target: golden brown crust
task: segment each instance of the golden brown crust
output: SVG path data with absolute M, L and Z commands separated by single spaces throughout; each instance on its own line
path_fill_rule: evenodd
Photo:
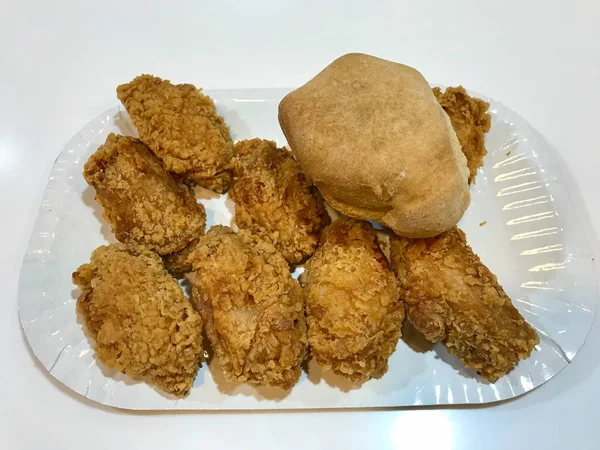
M 253 233 L 269 239 L 289 263 L 296 263 L 313 254 L 317 246 L 321 229 L 330 222 L 330 218 L 318 193 L 308 180 L 289 152 L 281 148 L 277 148 L 275 142 L 256 138 L 238 142 L 235 147 L 237 155 L 234 165 L 235 177 L 229 193 L 230 197 L 235 203 L 235 222 L 240 229 L 247 229 Z
M 94 349 L 98 358 L 105 365 L 133 377 L 146 376 L 156 385 L 168 393 L 179 396 L 187 395 L 192 386 L 200 364 L 203 352 L 201 339 L 202 323 L 201 317 L 185 297 L 176 280 L 166 272 L 159 257 L 155 254 L 140 247 L 136 248 L 118 244 L 98 247 L 92 254 L 90 263 L 81 265 L 73 275 L 73 282 L 79 286 L 82 292 L 77 301 L 77 310 L 82 315 L 87 332 L 94 340 Z
M 173 85 L 169 81 L 148 75 L 140 75 L 129 83 L 121 85 L 117 88 L 117 96 L 127 110 L 138 131 L 140 137 L 163 162 L 167 170 L 184 177 L 186 181 L 197 184 L 220 193 L 225 192 L 228 188 L 232 177 L 231 162 L 233 155 L 233 145 L 229 130 L 222 117 L 217 114 L 214 101 L 190 84 Z
M 148 149 L 142 142 L 134 138 L 116 135 L 111 133 L 104 144 L 89 158 L 84 167 L 84 178 L 96 191 L 96 199 L 104 208 L 103 215 L 110 224 L 118 240 L 126 244 L 139 244 L 162 255 L 179 251 L 204 233 L 206 218 L 204 207 L 196 201 L 187 188 L 174 180 L 165 170 L 158 159 Z
M 458 222 L 469 204 L 468 169 L 457 138 L 449 120 L 422 75 L 410 67 L 362 54 L 349 54 L 337 59 L 305 85 L 284 97 L 279 106 L 279 121 L 293 153 L 305 174 L 318 187 L 326 201 L 342 213 L 356 218 L 377 220 L 402 235 L 416 237 L 434 236 L 450 228 Z
M 193 287 L 193 299 L 205 322 L 206 333 L 226 378 L 232 382 L 272 386 L 289 389 L 297 382 L 301 374 L 300 366 L 307 356 L 306 326 L 301 288 L 291 276 L 287 263 L 272 244 L 243 230 L 236 234 L 229 227 L 215 226 L 200 241 L 196 250 L 191 258 L 196 275 Z
M 311 351 L 320 365 L 354 381 L 362 381 L 383 376 L 388 369 L 388 358 L 394 351 L 401 334 L 401 327 L 404 317 L 404 309 L 399 297 L 398 285 L 385 257 L 377 244 L 375 232 L 369 223 L 342 217 L 333 223 L 324 230 L 318 250 L 306 265 L 304 290 L 307 306 L 308 335 Z
M 442 341 L 451 353 L 456 355 L 466 367 L 473 369 L 490 382 L 494 382 L 513 368 L 519 360 L 528 358 L 532 350 L 539 342 L 539 337 L 513 305 L 496 278 L 467 244 L 465 234 L 455 227 L 435 238 L 425 239 L 411 239 L 396 237 L 391 238 L 391 265 L 398 278 L 401 289 L 401 296 L 407 305 L 407 316 L 413 325 L 432 342 Z
M 470 97 L 462 86 L 447 88 L 443 93 L 440 88 L 433 88 L 434 94 L 449 117 L 461 145 L 470 172 L 469 179 L 469 184 L 473 183 L 479 167 L 483 167 L 483 159 L 487 152 L 485 145 L 485 134 L 490 130 L 491 122 L 491 116 L 487 112 L 490 104 L 478 98 Z
M 179 251 L 163 256 L 163 262 L 169 273 L 178 278 L 181 278 L 185 274 L 193 271 L 192 265 L 190 257 L 195 250 L 199 240 L 195 240 Z

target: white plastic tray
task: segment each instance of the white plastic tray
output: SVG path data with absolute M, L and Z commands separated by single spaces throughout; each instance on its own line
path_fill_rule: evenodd
M 486 142 L 489 153 L 472 189 L 472 203 L 459 226 L 466 232 L 470 244 L 497 276 L 518 309 L 539 332 L 541 341 L 531 357 L 493 385 L 466 369 L 439 344 L 431 346 L 406 324 L 403 337 L 390 361 L 389 371 L 382 379 L 370 381 L 359 388 L 328 372 L 324 372 L 312 361 L 300 381 L 289 393 L 268 389 L 257 389 L 225 383 L 216 361 L 202 367 L 190 395 L 183 400 L 167 397 L 151 387 L 103 367 L 97 361 L 76 317 L 75 306 L 79 291 L 71 282 L 71 273 L 82 263 L 89 261 L 90 254 L 97 246 L 114 240 L 90 189 L 82 177 L 82 165 L 111 132 L 136 134 L 125 112 L 117 106 L 86 125 L 64 148 L 52 170 L 21 272 L 18 299 L 21 323 L 33 351 L 47 370 L 72 390 L 102 404 L 131 409 L 172 409 L 217 410 L 377 407 L 486 403 L 518 396 L 546 382 L 569 363 L 583 344 L 593 322 L 597 299 L 597 283 L 592 257 L 555 160 L 547 144 L 522 118 L 500 103 L 490 100 L 493 120 Z M 286 144 L 277 121 L 277 105 L 287 89 L 208 91 L 232 130 L 234 140 L 260 136 Z M 230 222 L 230 203 L 215 195 L 205 195 L 200 201 L 207 207 L 208 225 Z

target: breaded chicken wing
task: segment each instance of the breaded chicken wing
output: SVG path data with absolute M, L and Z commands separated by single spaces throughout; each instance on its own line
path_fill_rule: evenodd
M 105 365 L 133 377 L 145 376 L 165 392 L 179 396 L 187 395 L 198 371 L 203 353 L 201 337 L 202 325 L 201 317 L 185 297 L 176 280 L 166 272 L 158 255 L 140 247 L 129 247 L 121 244 L 98 247 L 92 254 L 90 263 L 81 265 L 73 275 L 73 280 L 80 288 L 82 292 L 77 301 L 77 310 L 82 315 L 87 332 L 94 340 L 94 349 L 98 358 Z
M 342 217 L 324 229 L 318 250 L 305 266 L 306 283 L 304 289 L 307 306 L 308 338 L 312 354 L 323 368 L 329 369 L 351 380 L 360 382 L 383 376 L 388 370 L 388 359 L 395 350 L 399 338 L 405 311 L 400 300 L 397 282 L 388 265 L 388 261 L 377 244 L 375 233 L 370 223 Z
M 193 268 L 197 271 L 193 286 L 193 300 L 205 323 L 206 333 L 227 380 L 233 382 L 280 387 L 286 389 L 291 388 L 298 380 L 301 374 L 300 366 L 307 356 L 306 326 L 301 288 L 291 276 L 288 265 L 272 244 L 243 230 L 236 234 L 229 227 L 215 226 L 202 238 L 191 257 Z
M 494 382 L 513 368 L 519 360 L 528 358 L 532 350 L 539 342 L 539 337 L 513 305 L 496 278 L 467 244 L 465 233 L 455 227 L 439 236 L 426 239 L 412 239 L 394 236 L 391 240 L 391 265 L 398 278 L 401 289 L 401 296 L 407 305 L 407 316 L 413 325 L 431 342 L 443 342 L 450 352 L 458 357 L 466 367 L 473 369 L 490 382 Z
M 449 87 L 443 92 L 438 88 L 433 88 L 433 92 L 443 108 L 450 118 L 453 127 L 456 133 L 466 158 L 468 167 L 470 172 L 469 179 L 469 184 L 474 182 L 478 167 L 483 167 L 483 159 L 487 152 L 485 147 L 484 136 L 490 129 L 491 123 L 491 116 L 487 112 L 490 104 L 478 98 L 470 97 L 462 86 L 457 87 Z
M 296 263 L 313 254 L 317 246 L 321 229 L 331 222 L 317 189 L 311 185 L 290 153 L 284 149 L 276 147 L 275 142 L 257 138 L 238 142 L 235 147 L 237 155 L 234 165 L 235 177 L 229 195 L 235 203 L 235 221 L 240 229 L 247 229 L 253 233 L 270 239 L 289 263 Z
M 204 233 L 206 218 L 204 207 L 196 201 L 186 186 L 176 182 L 165 170 L 158 158 L 152 154 L 140 140 L 110 133 L 104 144 L 89 158 L 84 167 L 84 178 L 96 191 L 96 199 L 104 208 L 103 215 L 110 224 L 118 240 L 123 243 L 141 245 L 161 255 L 166 255 L 183 250 Z
M 142 140 L 163 162 L 167 170 L 183 178 L 186 182 L 195 183 L 220 193 L 225 192 L 228 188 L 232 177 L 231 162 L 233 155 L 233 145 L 229 130 L 222 117 L 218 115 L 212 99 L 190 84 L 173 85 L 168 81 L 149 75 L 140 75 L 129 83 L 118 86 L 117 96 L 127 110 Z

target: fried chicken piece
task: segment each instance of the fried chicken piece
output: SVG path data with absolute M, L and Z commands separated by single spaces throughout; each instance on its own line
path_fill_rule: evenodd
M 470 173 L 469 184 L 473 183 L 479 167 L 483 167 L 483 159 L 487 152 L 485 147 L 484 136 L 490 129 L 491 123 L 491 116 L 487 112 L 490 104 L 478 98 L 470 97 L 462 86 L 447 88 L 443 93 L 440 88 L 433 88 L 433 92 L 450 119 L 465 155 Z
M 307 179 L 290 153 L 282 148 L 277 148 L 275 142 L 256 138 L 238 142 L 235 147 L 237 155 L 234 165 L 235 177 L 229 195 L 235 203 L 235 221 L 240 229 L 247 229 L 253 233 L 270 239 L 289 263 L 296 263 L 313 254 L 317 246 L 321 229 L 330 223 L 330 219 L 318 192 Z
M 217 114 L 215 105 L 211 98 L 202 94 L 196 87 L 190 84 L 173 85 L 168 81 L 149 75 L 140 75 L 129 83 L 118 86 L 117 96 L 127 110 L 138 131 L 140 137 L 163 162 L 167 170 L 181 177 L 188 183 L 195 183 L 220 193 L 227 191 L 232 177 L 231 162 L 233 155 L 233 144 L 229 130 L 222 117 Z
M 307 306 L 308 338 L 311 351 L 321 366 L 354 381 L 360 382 L 382 377 L 388 370 L 388 359 L 395 349 L 401 334 L 401 328 L 404 317 L 404 308 L 399 298 L 399 289 L 395 278 L 388 265 L 388 261 L 377 244 L 375 232 L 370 223 L 342 217 L 324 229 L 318 249 L 305 266 L 306 283 L 304 289 Z
M 116 135 L 111 133 L 104 144 L 89 158 L 84 167 L 84 178 L 96 191 L 96 199 L 103 207 L 104 218 L 109 222 L 118 240 L 123 243 L 141 245 L 164 256 L 182 250 L 204 233 L 206 218 L 204 207 L 196 201 L 187 187 L 175 181 L 163 167 L 159 159 L 138 139 Z
M 255 385 L 264 385 L 289 389 L 297 382 L 301 374 L 300 364 L 307 358 L 306 326 L 301 288 L 291 276 L 288 264 L 272 244 L 243 230 L 236 234 L 228 227 L 214 226 L 201 240 L 191 258 L 196 274 L 192 292 L 193 300 L 205 323 L 206 333 L 227 380 Z
M 73 274 L 73 282 L 79 286 L 82 292 L 77 301 L 77 311 L 82 315 L 87 332 L 95 341 L 93 345 L 97 357 L 106 366 L 133 377 L 148 377 L 152 383 L 168 393 L 183 397 L 189 393 L 199 368 L 203 353 L 201 336 L 202 319 L 184 295 L 176 280 L 166 272 L 158 255 L 140 247 L 112 244 L 98 248 L 91 254 L 91 263 L 81 265 Z
M 437 237 L 424 239 L 412 239 L 394 236 L 391 240 L 391 265 L 398 278 L 401 289 L 401 296 L 407 305 L 407 316 L 411 323 L 431 342 L 441 342 L 469 368 L 473 369 L 490 382 L 494 382 L 513 368 L 519 360 L 528 358 L 532 350 L 539 342 L 538 335 L 519 313 L 498 282 L 496 278 L 467 244 L 464 232 L 455 227 Z

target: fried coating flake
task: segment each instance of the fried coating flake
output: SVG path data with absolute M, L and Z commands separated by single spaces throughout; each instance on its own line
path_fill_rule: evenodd
M 195 250 L 199 240 L 194 240 L 180 251 L 172 253 L 163 257 L 163 262 L 167 270 L 175 277 L 182 278 L 185 274 L 193 271 L 190 257 Z
M 235 221 L 239 228 L 248 230 L 270 240 L 289 263 L 296 263 L 313 254 L 318 244 L 320 231 L 331 222 L 319 193 L 307 179 L 290 153 L 282 148 L 277 148 L 275 142 L 256 138 L 238 142 L 235 147 L 237 155 L 234 165 L 235 177 L 229 195 L 235 203 Z
M 391 265 L 398 278 L 401 289 L 401 296 L 407 305 L 407 318 L 431 342 L 441 342 L 469 368 L 473 369 L 490 382 L 494 382 L 513 368 L 519 360 L 528 358 L 532 350 L 539 342 L 538 335 L 515 308 L 493 274 L 481 261 L 468 245 L 463 231 L 455 227 L 435 238 L 417 239 L 395 237 L 391 238 Z
M 166 171 L 159 160 L 140 140 L 111 133 L 104 144 L 89 158 L 84 167 L 84 178 L 96 191 L 96 199 L 103 207 L 104 218 L 109 222 L 116 237 L 121 243 L 141 245 L 161 255 L 165 255 L 182 250 L 204 233 L 206 218 L 204 207 L 197 203 L 187 187 L 175 181 Z
M 443 93 L 440 88 L 433 88 L 434 94 L 449 117 L 461 145 L 470 173 L 468 183 L 474 183 L 478 168 L 483 166 L 483 159 L 487 152 L 485 146 L 484 135 L 490 130 L 491 122 L 491 116 L 487 111 L 490 104 L 478 98 L 470 97 L 462 86 L 447 88 Z
M 271 386 L 289 389 L 297 382 L 301 374 L 300 366 L 307 356 L 306 326 L 301 288 L 291 276 L 288 264 L 272 244 L 243 230 L 236 234 L 229 227 L 215 226 L 200 241 L 191 258 L 196 275 L 193 287 L 193 300 L 205 323 L 206 333 L 227 380 L 255 385 Z
M 311 352 L 321 366 L 354 381 L 362 382 L 374 378 L 380 378 L 387 372 L 389 356 L 394 352 L 401 333 L 401 327 L 404 317 L 404 308 L 399 298 L 399 290 L 396 279 L 390 269 L 386 258 L 377 244 L 375 233 L 370 223 L 343 217 L 333 223 L 324 230 L 319 247 L 305 267 L 306 281 L 304 289 L 307 305 L 308 336 Z
M 185 297 L 176 280 L 166 272 L 158 255 L 140 247 L 132 247 L 119 244 L 99 247 L 92 254 L 90 263 L 81 265 L 73 275 L 73 282 L 79 286 L 82 292 L 77 301 L 77 310 L 83 318 L 87 333 L 93 338 L 96 355 L 103 364 L 132 377 L 146 376 L 157 386 L 168 393 L 179 396 L 188 395 L 200 366 L 203 353 L 201 336 L 202 319 Z
M 218 115 L 213 101 L 194 86 L 190 84 L 173 85 L 168 81 L 149 75 L 140 75 L 129 83 L 118 86 L 117 96 L 127 110 L 138 131 L 140 137 L 163 162 L 167 170 L 183 178 L 186 182 L 195 183 L 220 193 L 227 191 L 232 177 L 231 162 L 233 155 L 233 144 L 229 130 L 222 117 Z

